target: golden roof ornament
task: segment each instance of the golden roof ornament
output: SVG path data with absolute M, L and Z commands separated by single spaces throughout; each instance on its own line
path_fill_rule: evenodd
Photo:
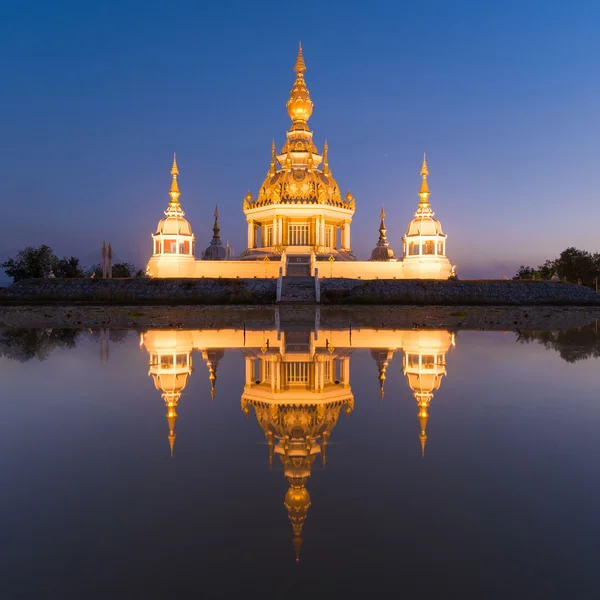
M 325 175 L 329 175 L 330 171 L 328 161 L 328 144 L 327 140 L 325 140 L 323 154 L 323 162 L 322 173 Z
M 274 139 L 272 140 L 271 155 L 271 161 L 269 175 L 273 176 L 275 175 L 277 171 L 277 167 L 276 150 Z
M 306 68 L 302 52 L 302 46 L 299 44 L 298 54 L 294 70 L 296 74 L 296 80 L 290 93 L 290 97 L 286 105 L 293 124 L 290 130 L 308 130 L 307 122 L 312 113 L 313 107 L 309 92 L 304 81 L 304 75 Z
M 424 152 L 424 156 L 421 171 L 422 181 L 420 190 L 419 194 L 420 198 L 420 205 L 429 205 L 428 199 L 430 194 L 427 181 L 427 177 L 429 173 L 426 161 L 426 156 Z
M 386 235 L 387 230 L 385 224 L 385 213 L 383 205 L 382 207 L 380 217 L 381 221 L 380 222 L 379 234 L 378 246 L 388 246 L 388 243 Z
M 179 204 L 180 191 L 179 191 L 177 179 L 179 172 L 176 160 L 176 153 L 174 153 L 174 157 L 171 172 L 172 178 L 172 182 L 169 194 L 170 194 L 171 200 L 170 204 L 174 206 L 178 206 Z

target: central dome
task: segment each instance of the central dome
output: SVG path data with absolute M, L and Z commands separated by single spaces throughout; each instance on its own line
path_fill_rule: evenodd
M 255 206 L 262 206 L 272 204 L 325 204 L 339 207 L 348 208 L 348 203 L 342 199 L 338 185 L 334 178 L 330 175 L 325 175 L 322 171 L 312 168 L 303 168 L 277 171 L 274 175 L 269 174 L 261 186 Z

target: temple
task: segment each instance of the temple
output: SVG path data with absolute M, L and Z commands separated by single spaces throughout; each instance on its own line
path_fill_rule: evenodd
M 249 191 L 243 199 L 243 210 L 247 224 L 247 247 L 235 261 L 221 243 L 217 209 L 215 211 L 214 234 L 201 259 L 195 259 L 195 240 L 190 223 L 186 220 L 181 206 L 178 180 L 179 170 L 175 158 L 171 169 L 172 179 L 169 205 L 153 236 L 153 252 L 146 269 L 148 276 L 161 278 L 176 277 L 274 277 L 294 275 L 372 279 L 446 279 L 455 272 L 446 255 L 446 237 L 429 204 L 428 167 L 424 156 L 422 164 L 418 207 L 402 241 L 402 258 L 398 258 L 388 242 L 383 208 L 380 217 L 379 238 L 369 260 L 357 260 L 351 248 L 351 225 L 357 202 L 350 191 L 343 195 L 330 167 L 328 144 L 326 140 L 321 154 L 315 143 L 308 122 L 313 110 L 313 103 L 304 78 L 306 66 L 300 45 L 294 70 L 296 78 L 286 105 L 292 123 L 280 152 L 272 141 L 271 160 L 267 175 L 255 196 Z M 319 263 L 327 261 L 319 270 Z
M 362 328 L 350 330 L 320 330 L 316 323 L 314 328 L 282 327 L 276 325 L 273 329 L 167 330 L 153 329 L 142 334 L 140 342 L 149 353 L 149 372 L 167 407 L 168 439 L 171 455 L 174 451 L 176 407 L 192 373 L 192 352 L 198 351 L 206 365 L 204 389 L 214 401 L 216 389 L 217 367 L 226 350 L 240 351 L 244 357 L 243 389 L 241 395 L 241 410 L 247 415 L 254 414 L 266 441 L 269 466 L 278 458 L 289 487 L 283 501 L 291 525 L 292 545 L 298 561 L 311 500 L 307 486 L 316 459 L 325 467 L 327 460 L 327 448 L 341 412 L 350 415 L 356 405 L 350 382 L 351 353 L 358 349 L 369 350 L 377 366 L 377 378 L 373 377 L 373 391 L 383 399 L 386 374 L 396 353 L 403 352 L 402 371 L 417 403 L 418 429 L 415 422 L 415 452 L 418 447 L 417 430 L 421 453 L 425 451 L 429 405 L 446 372 L 446 354 L 455 343 L 454 333 L 446 330 L 393 330 Z

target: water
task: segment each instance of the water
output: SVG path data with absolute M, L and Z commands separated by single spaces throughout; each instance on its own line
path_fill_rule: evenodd
M 44 330 L 10 330 L 0 334 L 0 370 L 3 386 L 0 422 L 1 596 L 5 600 L 32 598 L 337 598 L 350 593 L 412 598 L 600 598 L 600 586 L 595 572 L 600 523 L 600 479 L 598 475 L 600 398 L 598 394 L 600 343 L 596 324 L 576 331 L 526 333 L 364 330 L 311 332 L 298 327 L 275 331 L 203 331 L 169 330 L 145 332 Z

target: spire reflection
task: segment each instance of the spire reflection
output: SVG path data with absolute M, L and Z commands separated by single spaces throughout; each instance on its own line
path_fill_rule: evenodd
M 193 371 L 192 352 L 199 352 L 207 368 L 211 398 L 215 397 L 218 366 L 227 349 L 240 351 L 244 358 L 244 381 L 240 407 L 247 416 L 252 412 L 264 434 L 268 450 L 267 460 L 270 468 L 278 458 L 289 486 L 283 501 L 292 529 L 292 545 L 298 561 L 303 542 L 304 527 L 311 505 L 311 498 L 307 486 L 315 460 L 319 459 L 324 468 L 327 461 L 327 447 L 342 411 L 349 415 L 354 409 L 354 397 L 350 383 L 350 363 L 353 350 L 368 350 L 377 366 L 377 389 L 383 401 L 385 381 L 393 368 L 401 369 L 417 402 L 421 450 L 425 451 L 430 404 L 446 373 L 446 356 L 454 341 L 454 334 L 446 330 L 393 330 L 361 328 L 346 329 L 280 328 L 254 330 L 246 326 L 239 329 L 199 330 L 152 330 L 142 334 L 140 343 L 149 353 L 149 372 L 167 407 L 168 439 L 173 454 L 178 403 Z M 401 361 L 392 362 L 396 353 L 403 353 Z

